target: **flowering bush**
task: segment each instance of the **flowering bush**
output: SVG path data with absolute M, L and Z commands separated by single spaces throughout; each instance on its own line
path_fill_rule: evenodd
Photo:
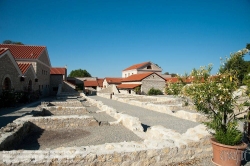
M 190 86 L 185 86 L 182 91 L 182 95 L 190 97 L 198 112 L 202 113 L 207 117 L 207 121 L 203 123 L 210 129 L 213 129 L 215 139 L 220 143 L 228 145 L 235 145 L 240 143 L 242 138 L 242 134 L 237 127 L 240 114 L 246 113 L 249 109 L 249 107 L 244 107 L 247 102 L 239 103 L 238 100 L 241 96 L 237 96 L 234 92 L 238 89 L 239 85 L 238 73 L 234 70 L 226 70 L 222 73 L 220 73 L 216 76 L 210 76 L 212 66 L 210 65 L 206 67 L 202 67 L 198 70 L 194 69 L 191 73 L 191 77 L 193 78 L 193 82 Z M 235 56 L 230 56 L 233 58 Z
M 168 95 L 176 95 L 180 94 L 181 91 L 184 86 L 184 84 L 180 83 L 169 83 L 165 89 L 165 93 Z

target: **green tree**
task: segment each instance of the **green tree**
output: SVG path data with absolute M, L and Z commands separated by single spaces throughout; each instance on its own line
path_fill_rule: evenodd
M 4 39 L 3 44 L 11 44 L 24 45 L 22 42 L 17 42 L 9 40 L 5 40 Z
M 158 89 L 151 88 L 148 92 L 148 95 L 163 95 L 162 91 Z
M 86 71 L 87 70 L 78 69 L 76 70 L 72 70 L 68 76 L 69 77 L 91 77 L 91 74 Z
M 231 54 L 229 58 L 227 58 L 223 61 L 223 65 L 220 67 L 219 71 L 220 73 L 224 73 L 225 71 L 234 70 L 238 73 L 238 75 L 239 83 L 242 84 L 242 81 L 245 75 L 247 74 L 248 66 L 249 63 L 248 62 L 244 60 L 244 55 L 249 51 L 246 49 L 244 49 L 232 54 Z
M 249 51 L 250 49 L 250 43 L 247 43 L 246 47 Z
M 171 75 L 170 73 L 171 77 L 176 77 L 178 75 L 175 73 L 171 73 Z

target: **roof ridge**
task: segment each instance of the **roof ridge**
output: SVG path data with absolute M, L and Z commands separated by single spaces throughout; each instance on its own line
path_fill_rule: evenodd
M 30 46 L 41 47 L 45 47 L 47 46 L 42 46 L 38 45 L 40 46 L 36 45 L 28 45 L 24 44 L 26 45 L 14 44 L 0 44 L 0 46 L 3 45 L 8 45 L 21 46 Z

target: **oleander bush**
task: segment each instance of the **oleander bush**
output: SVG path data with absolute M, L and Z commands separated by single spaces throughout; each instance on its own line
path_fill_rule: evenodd
M 148 92 L 148 95 L 163 95 L 162 91 L 158 89 L 151 88 Z

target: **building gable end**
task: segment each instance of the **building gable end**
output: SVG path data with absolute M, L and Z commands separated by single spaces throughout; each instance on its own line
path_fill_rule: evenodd
M 0 59 L 5 56 L 8 56 L 11 61 L 18 72 L 20 78 L 22 75 L 23 75 L 19 67 L 18 66 L 18 65 L 13 56 L 9 50 L 5 51 L 7 52 L 3 52 L 5 53 L 1 55 L 0 58 Z
M 47 50 L 46 47 L 45 49 L 40 55 L 38 58 L 39 61 L 45 64 L 47 64 L 45 65 L 51 67 L 51 65 Z

